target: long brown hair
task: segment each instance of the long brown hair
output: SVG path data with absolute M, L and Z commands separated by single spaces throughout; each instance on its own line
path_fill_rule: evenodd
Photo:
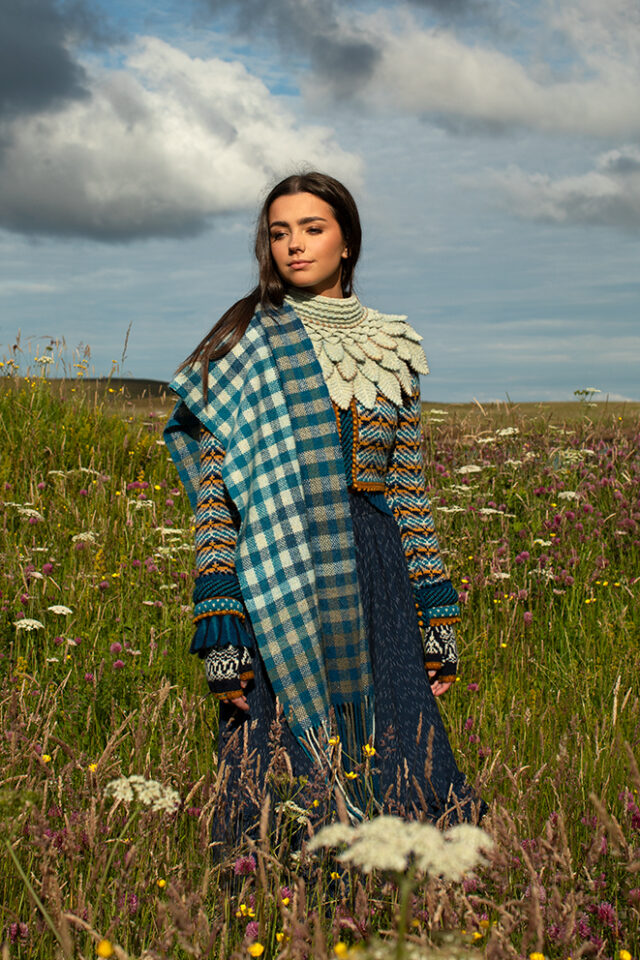
M 286 288 L 271 256 L 268 214 L 272 203 L 280 196 L 301 193 L 309 193 L 325 201 L 330 207 L 339 225 L 349 254 L 342 260 L 341 283 L 344 296 L 350 296 L 353 288 L 353 276 L 361 246 L 361 228 L 357 207 L 351 194 L 342 183 L 328 175 L 317 172 L 290 175 L 274 186 L 264 201 L 258 217 L 254 250 L 259 267 L 259 283 L 249 294 L 232 305 L 221 317 L 181 365 L 179 369 L 202 362 L 203 391 L 206 400 L 209 362 L 219 359 L 231 350 L 242 338 L 258 305 L 269 311 L 276 311 L 283 304 Z

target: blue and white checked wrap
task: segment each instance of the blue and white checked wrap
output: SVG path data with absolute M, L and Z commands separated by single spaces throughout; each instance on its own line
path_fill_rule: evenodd
M 294 310 L 285 303 L 276 314 L 258 309 L 239 343 L 224 357 L 210 364 L 207 402 L 203 396 L 200 368 L 186 367 L 169 385 L 189 410 L 218 439 L 226 451 L 221 470 L 224 483 L 239 512 L 241 523 L 236 546 L 236 571 L 266 671 L 294 734 L 310 754 L 320 760 L 332 728 L 332 714 L 342 739 L 345 766 L 360 762 L 362 747 L 374 737 L 373 681 L 358 585 L 353 534 L 343 461 L 332 403 L 311 341 Z M 199 440 L 180 427 L 180 402 L 165 432 L 166 442 L 195 512 L 197 508 Z

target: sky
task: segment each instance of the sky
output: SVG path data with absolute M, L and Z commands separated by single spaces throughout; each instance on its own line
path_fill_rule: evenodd
M 90 371 L 166 380 L 227 307 L 254 286 L 253 233 L 257 209 L 270 186 L 289 173 L 318 168 L 343 180 L 358 201 L 365 235 L 355 286 L 363 304 L 407 317 L 422 336 L 432 374 L 422 382 L 423 398 L 435 402 L 565 400 L 591 386 L 612 399 L 640 400 L 640 4 L 632 0 L 141 0 L 0 0 L 0 357 L 20 342 L 22 369 L 53 340 L 61 342 L 68 367 L 88 350 Z

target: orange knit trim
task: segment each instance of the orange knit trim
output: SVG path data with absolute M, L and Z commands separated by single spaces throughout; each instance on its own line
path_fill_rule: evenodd
M 225 614 L 236 616 L 240 618 L 244 623 L 244 614 L 234 609 L 220 609 L 222 610 L 211 611 L 203 613 L 193 617 L 193 622 L 195 623 L 201 620 L 209 617 L 222 615 Z
M 366 482 L 355 478 L 352 484 L 352 489 L 357 490 L 362 490 L 372 492 L 385 492 L 385 487 L 384 482 L 377 481 Z
M 434 618 L 430 618 L 430 625 L 444 625 L 453 624 L 461 622 L 461 616 L 450 616 L 452 617 Z

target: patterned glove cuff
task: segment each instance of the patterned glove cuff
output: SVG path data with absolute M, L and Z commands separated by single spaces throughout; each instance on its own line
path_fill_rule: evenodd
M 247 648 L 229 645 L 222 647 L 216 647 L 209 651 L 204 661 L 206 678 L 211 691 L 218 699 L 232 699 L 242 696 L 244 691 L 240 684 L 240 680 L 250 680 L 254 677 L 251 654 Z

